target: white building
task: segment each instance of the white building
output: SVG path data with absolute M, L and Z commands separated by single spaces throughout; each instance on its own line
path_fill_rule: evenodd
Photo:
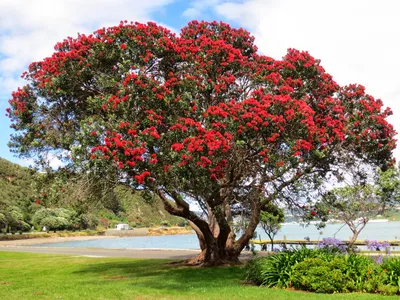
M 115 228 L 117 230 L 129 230 L 129 225 L 127 224 L 117 224 Z

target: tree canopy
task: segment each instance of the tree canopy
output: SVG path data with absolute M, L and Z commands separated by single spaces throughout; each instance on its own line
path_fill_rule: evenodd
M 8 112 L 15 132 L 10 143 L 12 151 L 44 161 L 47 153 L 60 155 L 79 170 L 89 169 L 93 172 L 118 172 L 119 179 L 134 188 L 146 189 L 160 196 L 168 213 L 188 219 L 198 235 L 203 252 L 198 258 L 198 262 L 214 263 L 235 260 L 252 235 L 259 221 L 260 211 L 286 189 L 299 182 L 313 182 L 315 177 L 324 178 L 345 163 L 356 160 L 385 167 L 391 162 L 395 131 L 386 119 L 391 113 L 389 108 L 384 109 L 382 101 L 367 94 L 362 85 L 339 86 L 320 64 L 320 60 L 313 58 L 309 53 L 292 49 L 280 60 L 258 54 L 253 37 L 242 28 L 236 29 L 224 23 L 192 21 L 177 35 L 154 23 L 143 24 L 123 22 L 118 26 L 100 29 L 89 35 L 80 34 L 77 38 L 68 38 L 56 45 L 52 56 L 31 64 L 28 70 L 23 76 L 29 83 L 13 93 Z M 231 226 L 234 214 L 244 210 L 249 211 L 249 225 L 240 236 L 236 237 Z M 190 210 L 189 201 L 195 201 L 207 217 L 202 217 Z

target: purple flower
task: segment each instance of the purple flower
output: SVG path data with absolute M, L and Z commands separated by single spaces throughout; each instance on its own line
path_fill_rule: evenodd
M 366 243 L 367 249 L 374 251 L 380 251 L 383 249 L 385 250 L 388 255 L 390 255 L 391 248 L 389 243 L 384 241 L 385 242 L 382 242 L 374 240 L 370 241 L 371 240 L 366 240 Z
M 346 252 L 346 246 L 344 242 L 335 238 L 334 238 L 328 237 L 330 238 L 323 238 L 317 245 L 318 248 L 320 249 L 337 250 L 341 252 Z

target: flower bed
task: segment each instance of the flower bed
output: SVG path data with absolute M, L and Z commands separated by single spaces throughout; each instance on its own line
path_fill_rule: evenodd
M 367 241 L 368 249 L 378 251 L 386 249 L 386 256 L 379 255 L 377 259 L 353 253 L 347 253 L 346 249 L 341 241 L 333 239 L 325 239 L 318 245 L 318 249 L 311 249 L 304 247 L 284 251 L 265 257 L 258 258 L 250 261 L 246 268 L 246 280 L 255 284 L 269 287 L 290 288 L 320 293 L 336 293 L 359 292 L 378 293 L 386 295 L 399 294 L 400 286 L 400 257 L 391 257 L 388 244 Z

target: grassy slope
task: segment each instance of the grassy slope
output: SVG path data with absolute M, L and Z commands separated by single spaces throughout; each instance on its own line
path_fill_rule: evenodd
M 147 227 L 160 224 L 162 221 L 166 221 L 172 225 L 180 223 L 182 219 L 171 215 L 164 210 L 163 205 L 160 199 L 157 196 L 148 203 L 144 203 L 139 192 L 134 193 L 131 189 L 123 186 L 118 186 L 115 190 L 117 196 L 120 200 L 125 210 L 125 215 L 129 222 L 139 223 Z
M 328 299 L 398 299 L 398 296 L 391 297 L 363 294 L 339 294 L 333 295 L 313 294 L 256 287 L 241 284 L 243 269 L 239 267 L 209 268 L 204 269 L 200 268 L 177 267 L 172 265 L 167 265 L 165 260 L 149 260 L 102 258 L 92 258 L 56 255 L 0 252 L 0 299 L 15 300 L 24 299 L 83 299 L 87 300 L 94 299 L 262 299 L 287 300 L 294 299 L 299 300 Z
M 181 222 L 180 218 L 172 216 L 165 211 L 160 199 L 156 199 L 148 204 L 144 203 L 139 193 L 134 193 L 129 189 L 123 186 L 121 186 L 116 188 L 115 192 L 125 211 L 120 213 L 125 217 L 126 221 L 139 223 L 143 226 L 159 225 L 163 221 L 167 221 L 172 225 Z M 34 191 L 32 184 L 32 171 L 26 168 L 13 163 L 0 157 L 0 201 L 4 200 L 11 205 L 17 205 L 24 209 L 26 205 L 30 205 L 33 201 L 28 200 L 33 197 Z
M 27 168 L 22 167 L 16 164 L 14 164 L 0 157 L 0 200 L 7 201 L 7 202 L 16 203 L 31 196 L 32 192 L 31 183 L 31 171 Z

